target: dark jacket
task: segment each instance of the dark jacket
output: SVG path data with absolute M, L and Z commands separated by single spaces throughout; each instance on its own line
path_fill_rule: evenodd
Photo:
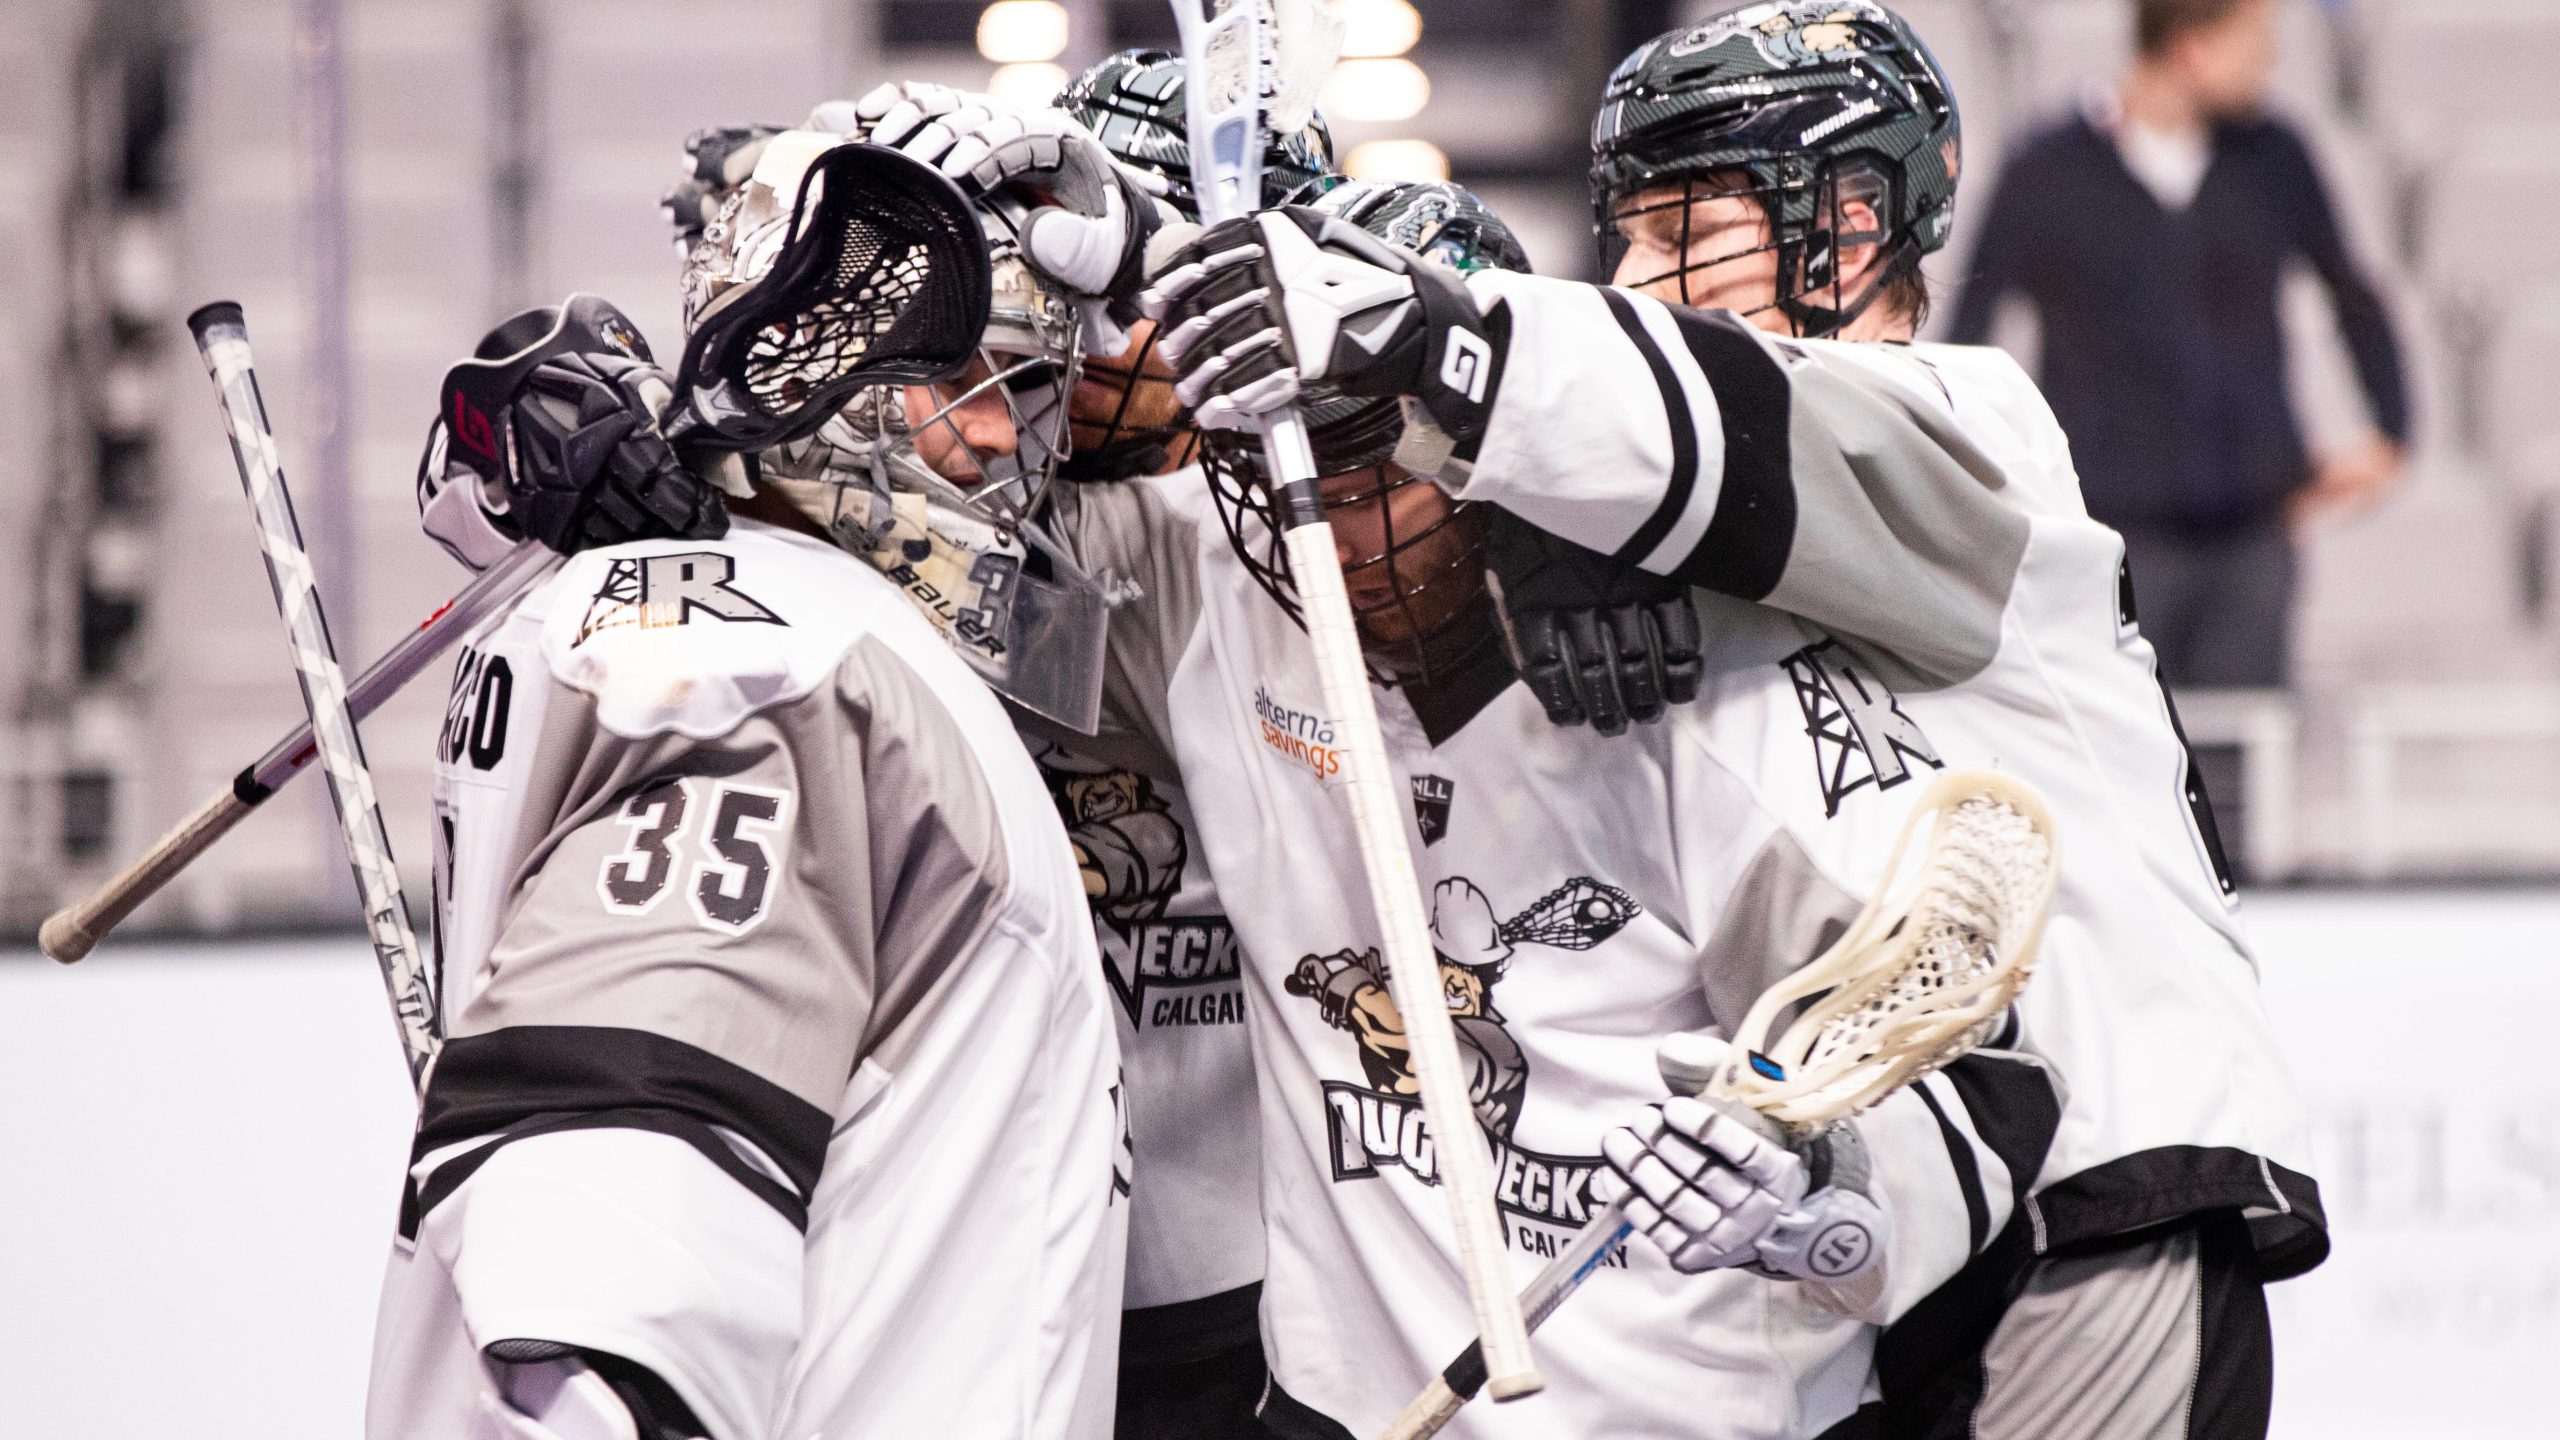
M 2211 165 L 2191 206 L 2170 213 L 2124 165 L 2112 137 L 2078 115 L 2029 138 L 2002 173 L 1951 327 L 1959 343 L 1982 342 L 2001 294 L 2015 287 L 2033 303 L 2042 324 L 2042 384 L 2070 441 L 2092 514 L 2107 523 L 2209 533 L 2272 520 L 2308 475 L 2305 445 L 2290 403 L 2277 295 L 2284 263 L 2298 255 L 2325 281 L 2378 427 L 2398 441 L 2408 436 L 2409 411 L 2397 346 L 2378 294 L 2347 254 L 2326 190 L 2300 137 L 2274 119 L 2221 125 L 2213 132 Z

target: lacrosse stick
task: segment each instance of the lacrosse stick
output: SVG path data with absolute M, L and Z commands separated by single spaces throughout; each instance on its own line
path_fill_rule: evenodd
M 1544 1388 L 1528 1348 L 1527 1327 L 1511 1288 L 1507 1245 L 1495 1201 L 1490 1151 L 1475 1121 L 1433 950 L 1331 527 L 1325 518 L 1309 439 L 1301 417 L 1291 408 L 1259 420 L 1264 459 L 1279 499 L 1284 541 L 1325 699 L 1341 733 L 1350 808 L 1387 961 L 1389 989 L 1401 1014 L 1452 1218 L 1458 1255 L 1497 1399 L 1514 1399 Z M 1186 60 L 1189 143 L 1202 223 L 1213 225 L 1259 208 L 1261 161 L 1266 134 L 1306 124 L 1317 90 L 1339 51 L 1340 19 L 1317 0 L 1228 0 L 1213 13 L 1199 0 L 1172 0 Z
M 317 757 L 312 728 L 307 719 L 205 801 L 145 854 L 82 899 L 50 915 L 39 932 L 43 953 L 65 965 L 83 959 L 101 939 Z M 348 686 L 347 705 L 357 721 L 364 719 L 482 621 L 501 610 L 558 566 L 563 556 L 528 542 L 505 556 L 383 654 Z
M 235 302 L 217 302 L 197 310 L 188 320 L 220 399 L 280 613 L 285 620 L 313 739 L 331 793 L 371 939 L 387 989 L 413 1085 L 422 1090 L 442 1037 L 435 983 L 416 946 L 387 833 L 330 635 L 254 372 L 243 312 Z
M 1705 1069 L 1664 1056 L 1664 1079 L 1674 1092 L 1731 1100 L 1803 1135 L 1846 1119 L 1987 1041 L 2030 976 L 2057 877 L 2057 843 L 2048 809 L 2029 786 L 1994 772 L 1949 772 L 1925 792 L 1888 861 L 1877 897 L 1825 954 L 1764 992 L 1740 1024 L 1721 1063 Z M 1603 1207 L 1529 1285 L 1520 1300 L 1529 1325 L 1541 1324 L 1631 1233 L 1624 1194 Z M 1384 1431 L 1381 1440 L 1423 1440 L 1438 1433 L 1487 1381 L 1482 1347 L 1470 1344 Z M 1931 826 L 1912 881 L 1897 893 L 1892 888 L 1925 818 Z M 1769 1033 L 1782 1015 L 1808 999 L 1811 1003 L 1772 1040 Z
M 754 448 L 760 434 L 779 434 L 804 405 L 842 398 L 866 384 L 927 383 L 963 369 L 985 318 L 989 285 L 985 242 L 956 192 L 924 167 L 870 147 L 843 147 L 855 154 L 821 159 L 820 168 L 840 179 L 829 199 L 821 182 L 804 181 L 793 235 L 768 278 L 722 313 L 709 341 L 698 334 L 677 382 L 684 407 L 668 422 L 704 449 Z M 169 832 L 152 850 L 87 896 L 48 918 L 39 936 L 44 952 L 65 963 L 76 961 L 316 756 L 311 728 L 306 721 Z M 461 637 L 506 607 L 559 565 L 562 556 L 528 543 L 501 560 L 382 657 L 348 688 L 349 708 L 358 719 L 370 714 Z

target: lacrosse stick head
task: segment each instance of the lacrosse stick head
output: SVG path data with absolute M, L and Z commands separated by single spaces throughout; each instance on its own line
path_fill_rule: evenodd
M 975 211 L 955 185 L 931 167 L 883 146 L 834 143 L 808 160 L 785 217 L 752 215 L 743 205 L 713 220 L 698 251 L 718 258 L 688 267 L 688 339 L 677 381 L 681 410 L 668 429 L 671 440 L 702 450 L 755 452 L 804 438 L 831 420 L 857 392 L 869 387 L 927 384 L 959 374 L 975 354 L 991 309 L 992 273 L 986 238 Z
M 1994 772 L 1966 771 L 1945 774 L 1925 793 L 1897 843 L 1877 897 L 1829 951 L 1764 994 L 1745 1019 L 1709 1092 L 1798 1127 L 1817 1128 L 1846 1118 L 1987 1041 L 2030 976 L 2058 875 L 2058 848 L 2050 813 L 2030 786 Z M 1783 1014 L 1810 1000 L 1781 1032 L 1770 1034 Z M 1915 856 L 1911 847 L 1926 825 L 1926 840 Z

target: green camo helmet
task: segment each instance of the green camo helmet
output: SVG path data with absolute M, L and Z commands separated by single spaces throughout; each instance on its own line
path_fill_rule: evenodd
M 1780 304 L 1807 334 L 1827 333 L 1851 319 L 1893 274 L 1946 245 L 1962 158 L 1957 102 L 1940 66 L 1906 20 L 1872 0 L 1762 0 L 1658 37 L 1629 55 L 1611 76 L 1593 126 L 1590 180 L 1598 226 L 1608 235 L 1630 197 L 1648 189 L 1710 177 L 1741 177 L 1768 210 L 1780 274 Z M 1887 265 L 1853 305 L 1820 304 L 1842 244 L 1883 243 Z M 1837 203 L 1854 198 L 1872 202 L 1884 227 L 1878 234 L 1838 234 L 1829 216 Z
M 1166 179 L 1171 203 L 1196 219 L 1197 203 L 1192 181 L 1187 127 L 1186 66 L 1181 57 L 1161 50 L 1129 49 L 1107 56 L 1071 82 L 1055 102 L 1095 135 L 1120 161 Z M 1266 142 L 1262 176 L 1264 206 L 1306 202 L 1320 192 L 1333 177 L 1334 154 L 1330 132 L 1319 114 L 1297 132 L 1271 135 Z

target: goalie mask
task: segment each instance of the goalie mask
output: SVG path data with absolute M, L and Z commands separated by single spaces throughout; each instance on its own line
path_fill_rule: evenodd
M 1775 252 L 1778 307 L 1802 336 L 1820 337 L 1838 331 L 1948 239 L 1961 160 L 1961 119 L 1943 71 L 1905 20 L 1872 0 L 1779 0 L 1743 7 L 1657 38 L 1628 56 L 1611 76 L 1593 126 L 1590 175 L 1595 217 L 1614 269 L 1621 225 L 1677 207 L 1676 264 L 1664 273 L 1632 277 L 1630 289 L 1672 281 L 1686 302 L 1693 272 L 1747 255 Z M 1729 195 L 1750 197 L 1767 213 L 1768 239 L 1760 247 L 1693 262 L 1689 254 L 1691 207 L 1695 201 Z M 1868 281 L 1855 295 L 1842 293 L 1840 251 L 1865 244 L 1883 247 Z M 1841 212 L 1860 201 L 1873 209 L 1879 228 L 1844 232 Z
M 1079 321 L 1070 299 L 1042 282 L 1023 259 L 1016 231 L 1020 212 L 997 200 L 970 203 L 936 174 L 943 203 L 966 224 L 988 275 L 983 325 L 969 359 L 955 372 L 836 393 L 813 387 L 803 408 L 747 454 L 741 481 L 776 492 L 835 541 L 897 582 L 962 658 L 994 688 L 1035 713 L 1089 734 L 1098 720 L 1105 593 L 1030 526 L 1069 447 L 1068 405 L 1078 370 Z M 868 151 L 930 176 L 930 168 L 888 151 L 817 132 L 786 132 L 769 143 L 749 181 L 721 207 L 687 261 L 684 299 L 697 346 L 737 306 L 755 304 L 767 285 L 793 286 L 812 232 L 792 228 L 793 196 L 813 170 L 841 151 Z
M 1480 516 L 1472 505 L 1449 500 L 1435 484 L 1396 460 L 1406 432 L 1404 404 L 1396 399 L 1342 396 L 1309 385 L 1301 402 L 1328 513 L 1343 544 L 1344 577 L 1371 670 L 1390 683 L 1425 685 L 1467 670 L 1500 640 L 1486 586 Z M 1472 192 L 1445 182 L 1348 181 L 1313 204 L 1374 236 L 1466 274 L 1485 269 L 1530 270 L 1525 252 L 1507 226 Z M 1203 461 L 1228 539 L 1249 573 L 1295 618 L 1300 613 L 1281 535 L 1285 527 L 1254 436 L 1222 429 L 1204 435 Z

